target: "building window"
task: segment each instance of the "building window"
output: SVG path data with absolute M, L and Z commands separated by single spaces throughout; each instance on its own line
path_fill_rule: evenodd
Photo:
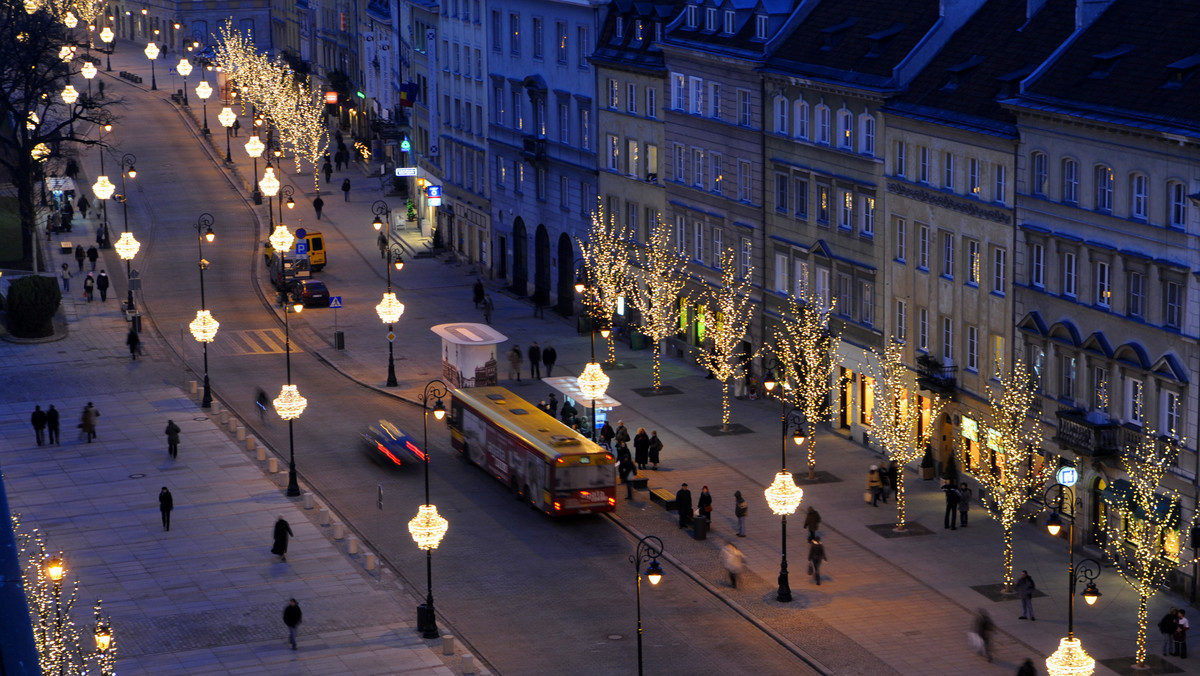
M 875 156 L 875 120 L 873 116 L 869 115 L 863 115 L 860 119 L 860 145 L 859 152 L 871 156 Z
M 674 110 L 683 111 L 686 105 L 686 76 L 674 72 L 671 76 L 671 97 L 672 107 Z
M 1078 186 L 1079 182 L 1078 163 L 1071 159 L 1064 159 L 1062 164 L 1063 180 L 1063 186 L 1062 201 L 1069 204 L 1078 204 Z
M 580 113 L 580 132 L 581 146 L 583 150 L 591 150 L 590 136 L 590 109 L 581 106 Z
M 993 169 L 994 176 L 993 201 L 1004 204 L 1007 200 L 1006 166 L 1001 164 L 994 164 Z
M 1075 397 L 1076 357 L 1069 355 L 1060 355 L 1060 369 L 1059 398 L 1065 400 L 1074 402 Z
M 560 207 L 566 209 L 569 205 L 570 181 L 569 177 L 565 175 L 560 175 L 559 201 Z
M 718 153 L 709 153 L 710 167 L 710 173 L 712 181 L 712 191 L 718 194 L 723 194 L 723 179 L 722 156 Z
M 1095 209 L 1099 211 L 1110 212 L 1112 211 L 1114 173 L 1110 167 L 1104 166 L 1097 166 L 1095 169 L 1095 194 L 1094 199 Z
M 1107 262 L 1097 261 L 1094 268 L 1095 274 L 1095 292 L 1094 301 L 1097 306 L 1104 308 L 1109 308 L 1111 301 L 1111 273 L 1109 264 Z
M 703 112 L 703 79 L 698 77 L 689 77 L 689 112 L 695 115 L 701 115 Z
M 714 32 L 716 31 L 717 17 L 717 9 L 714 7 L 707 7 L 705 14 L 705 31 Z
M 900 342 L 905 342 L 907 338 L 907 305 L 905 300 L 898 299 L 896 302 L 896 339 Z
M 831 301 L 830 296 L 830 270 L 820 267 L 816 268 L 816 296 L 823 312 L 829 310 Z
M 1110 395 L 1108 369 L 1104 367 L 1096 367 L 1093 369 L 1092 394 L 1092 408 L 1100 412 L 1105 412 L 1109 411 Z
M 897 261 L 902 262 L 906 261 L 907 247 L 907 233 L 906 222 L 904 219 L 896 218 L 894 227 L 895 233 L 895 257 Z
M 737 94 L 738 108 L 738 125 L 744 127 L 750 127 L 752 123 L 751 94 L 748 90 L 738 90 Z
M 520 55 L 520 16 L 516 13 L 509 13 L 509 26 L 510 48 L 511 55 Z
M 1145 314 L 1145 277 L 1142 273 L 1136 272 L 1130 272 L 1128 278 L 1127 289 L 1128 293 L 1127 306 L 1127 311 L 1128 315 L 1140 318 L 1144 318 Z
M 649 119 L 658 119 L 657 108 L 657 87 L 652 85 L 646 87 L 646 114 Z
M 1043 244 L 1033 244 L 1031 247 L 1031 276 L 1030 280 L 1032 285 L 1038 288 L 1044 288 L 1045 260 L 1045 250 Z
M 1126 405 L 1127 421 L 1140 426 L 1143 419 L 1143 400 L 1144 390 L 1143 381 L 1129 377 L 1126 381 Z
M 967 277 L 966 282 L 971 285 L 978 285 L 980 276 L 981 255 L 980 252 L 980 243 L 975 240 L 967 240 Z
M 1003 335 L 993 335 L 991 339 L 992 343 L 991 370 L 991 378 L 997 380 L 1001 378 L 1003 374 L 1003 366 L 1006 359 L 1005 350 L 1005 339 Z
M 704 156 L 704 151 L 700 149 L 692 149 L 692 180 L 694 186 L 701 189 L 705 189 Z
M 543 19 L 534 16 L 532 25 L 533 53 L 534 58 L 541 60 L 544 56 L 544 34 Z
M 694 235 L 694 258 L 701 263 L 705 261 L 704 238 L 704 228 L 702 223 L 696 222 L 694 226 L 693 237 Z
M 735 12 L 731 10 L 726 10 L 724 13 L 724 27 L 723 32 L 726 34 L 733 34 L 735 31 Z
M 918 268 L 924 270 L 928 270 L 929 266 L 930 244 L 930 227 L 922 224 L 919 228 L 919 240 L 918 263 Z
M 631 82 L 627 84 L 626 91 L 626 112 L 633 114 L 638 114 L 638 106 L 637 85 Z
M 613 79 L 608 79 L 606 82 L 607 104 L 609 109 L 616 109 L 619 104 L 619 84 L 617 80 Z
M 767 15 L 757 14 L 755 16 L 756 23 L 755 38 L 761 40 L 765 40 L 767 36 L 768 24 L 768 19 Z
M 797 177 L 794 181 L 795 205 L 795 213 L 797 217 L 803 219 L 807 218 L 808 212 L 809 192 L 809 185 L 808 181 Z
M 929 346 L 928 308 L 923 307 L 918 308 L 917 335 L 918 343 L 917 347 L 923 351 L 928 352 Z
M 1178 228 L 1184 228 L 1187 223 L 1188 212 L 1187 211 L 1187 198 L 1188 200 L 1184 184 L 1177 182 L 1172 182 L 1168 187 L 1169 215 L 1169 223 L 1171 227 Z
M 980 164 L 978 159 L 971 157 L 968 163 L 968 193 L 978 198 L 980 195 L 981 189 Z
M 825 145 L 829 145 L 831 141 L 831 112 L 829 108 L 823 104 L 819 104 L 816 109 L 817 142 Z
M 993 249 L 992 292 L 998 294 L 1002 295 L 1006 293 L 1007 276 L 1007 249 L 997 247 Z
M 775 209 L 780 212 L 787 212 L 789 207 L 788 190 L 790 179 L 787 174 L 779 173 L 775 173 Z
M 837 313 L 847 318 L 852 318 L 854 310 L 852 292 L 852 280 L 849 275 L 841 274 L 838 279 Z
M 979 331 L 977 327 L 968 325 L 966 339 L 966 368 L 971 371 L 978 372 L 978 337 Z
M 686 249 L 686 225 L 684 216 L 678 215 L 676 219 L 675 238 L 676 248 L 679 253 L 685 255 Z
M 1075 253 L 1065 252 L 1062 259 L 1063 266 L 1062 273 L 1062 293 L 1067 296 L 1072 297 L 1076 297 L 1077 293 L 1077 258 Z
M 930 184 L 931 163 L 930 148 L 922 146 L 919 150 L 919 171 L 918 178 L 919 182 L 926 184 Z
M 556 39 L 557 37 L 556 54 L 557 62 L 561 64 L 566 64 L 568 60 L 567 29 L 567 23 L 559 20 L 556 24 Z
M 689 5 L 686 10 L 685 15 L 685 27 L 688 29 L 694 29 L 697 27 L 698 15 L 698 7 L 694 5 Z
M 788 133 L 788 116 L 789 102 L 785 97 L 779 96 L 773 100 L 774 116 L 773 114 L 774 124 L 774 133 L 784 135 Z
M 900 140 L 896 145 L 893 170 L 895 176 L 902 178 L 906 177 L 906 143 Z
M 955 364 L 954 357 L 954 325 L 953 320 L 949 317 L 942 317 L 942 348 L 943 362 L 946 366 Z
M 1046 196 L 1048 185 L 1048 158 L 1046 154 L 1041 152 L 1034 152 L 1032 155 L 1032 194 L 1040 196 Z
M 802 99 L 797 99 L 793 105 L 793 111 L 794 137 L 804 140 L 808 140 L 810 132 L 809 127 L 809 107 L 806 101 Z
M 1174 439 L 1179 439 L 1182 435 L 1180 410 L 1181 406 L 1179 395 L 1175 392 L 1164 390 L 1161 397 L 1160 407 L 1161 411 L 1160 420 L 1160 432 Z
M 830 205 L 829 187 L 818 185 L 817 190 L 818 205 L 817 220 L 818 224 L 828 225 L 829 221 Z
M 740 247 L 739 266 L 738 273 L 740 278 L 746 278 L 749 274 L 751 268 L 752 242 L 750 238 L 744 237 L 740 239 Z
M 723 240 L 723 230 L 714 226 L 711 233 L 712 245 L 712 251 L 714 252 L 713 261 L 714 268 L 720 269 L 721 261 L 721 255 L 724 251 Z
M 538 200 L 545 201 L 547 192 L 547 173 L 546 169 L 539 167 L 536 172 L 536 196 Z
M 874 306 L 873 287 L 871 283 L 867 282 L 860 282 L 859 287 L 860 313 L 860 320 L 863 325 L 870 327 L 874 325 Z
M 579 26 L 577 32 L 577 45 L 578 53 L 577 57 L 578 67 L 584 70 L 588 69 L 588 60 L 591 54 L 590 47 L 590 29 L 586 26 Z
M 684 145 L 675 144 L 673 156 L 674 162 L 674 178 L 677 182 L 686 183 L 686 158 Z
M 1143 220 L 1148 219 L 1148 206 L 1149 178 L 1144 174 L 1134 174 L 1131 180 L 1131 205 L 1130 214 L 1132 218 Z
M 853 193 L 849 191 L 839 191 L 839 220 L 838 224 L 840 228 L 849 229 L 853 228 Z
M 955 186 L 955 156 L 947 151 L 944 155 L 944 178 L 943 187 L 948 190 L 954 190 Z
M 496 169 L 495 173 L 496 179 L 496 187 L 501 190 L 506 189 L 507 173 L 507 164 L 506 159 L 500 156 L 496 156 Z
M 559 141 L 564 144 L 570 144 L 570 104 L 564 101 L 558 103 L 559 113 Z
M 623 38 L 624 32 L 624 17 L 616 17 L 615 22 L 614 28 L 615 34 L 615 38 L 619 39 Z
M 942 242 L 943 254 L 941 273 L 943 277 L 952 279 L 954 272 L 954 236 L 950 233 L 942 233 L 941 238 Z
M 775 253 L 774 284 L 774 289 L 779 292 L 785 294 L 788 292 L 788 255 L 784 253 Z
M 748 202 L 751 200 L 751 163 L 746 161 L 739 161 L 738 166 L 738 200 Z
M 874 232 L 875 208 L 875 198 L 870 196 L 864 196 L 861 200 L 861 228 L 860 233 L 864 236 L 873 236 Z
M 1183 291 L 1183 285 L 1177 282 L 1167 281 L 1163 283 L 1164 313 L 1164 323 L 1168 328 L 1177 329 L 1181 329 L 1182 325 Z
M 642 170 L 642 160 L 639 141 L 635 139 L 626 139 L 626 152 L 627 173 L 630 177 L 639 180 L 643 177 Z
M 608 152 L 607 170 L 612 171 L 619 171 L 620 167 L 620 162 L 619 139 L 614 135 L 606 135 Z
M 849 150 L 853 148 L 853 121 L 852 115 L 849 110 L 841 109 L 838 115 L 838 148 Z
M 523 97 L 519 87 L 515 87 L 511 92 L 512 104 L 513 122 L 512 126 L 519 130 L 524 128 L 523 123 L 523 110 L 522 112 Z
M 500 86 L 495 86 L 493 90 L 494 106 L 494 122 L 501 125 L 504 124 L 505 109 L 504 106 L 504 89 L 502 85 Z
M 717 120 L 721 119 L 721 85 L 717 82 L 709 82 L 708 117 Z

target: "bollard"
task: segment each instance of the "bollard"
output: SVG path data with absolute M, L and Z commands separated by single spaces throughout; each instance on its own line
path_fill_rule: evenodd
M 333 536 L 335 540 L 340 540 L 344 539 L 345 535 L 345 526 L 341 522 L 333 524 Z
M 315 501 L 313 493 L 304 493 L 303 499 L 304 509 L 309 510 L 314 509 Z
M 230 417 L 228 421 L 228 429 L 230 433 L 236 433 L 237 428 L 238 426 L 238 422 L 236 418 Z
M 223 408 L 219 401 L 214 400 L 211 405 L 211 409 L 210 409 L 213 414 L 218 414 L 222 412 Z
M 256 447 L 256 442 L 255 438 L 251 436 L 247 436 L 245 440 L 246 442 L 246 451 L 254 451 Z
M 447 634 L 442 636 L 443 644 L 443 655 L 453 655 L 455 650 L 455 636 Z
M 257 461 L 262 462 L 266 460 L 266 447 L 260 445 L 257 449 Z
M 329 525 L 330 521 L 330 514 L 328 508 L 321 507 L 319 511 L 319 524 L 323 526 Z
M 245 429 L 242 425 L 237 425 L 235 432 L 235 436 L 238 441 L 244 441 L 246 438 L 246 434 Z
M 358 539 L 354 536 L 350 536 L 348 543 L 348 554 L 354 555 L 358 553 Z
M 197 394 L 198 390 L 198 384 L 196 380 L 188 380 L 189 386 L 189 393 L 193 396 Z
M 280 487 L 286 487 L 289 482 L 289 472 L 286 470 L 280 470 L 277 476 L 277 482 Z
M 220 425 L 223 426 L 227 425 L 229 421 L 229 416 L 227 411 L 221 410 L 219 414 Z M 214 401 L 213 408 L 215 409 L 217 408 L 217 404 Z
M 369 552 L 365 554 L 365 566 L 366 570 L 371 571 L 375 570 L 376 566 L 376 559 L 375 554 Z
M 464 653 L 461 658 L 462 674 L 476 674 L 473 655 L 468 653 Z
M 278 472 L 278 459 L 272 456 L 268 461 L 268 472 L 273 475 Z

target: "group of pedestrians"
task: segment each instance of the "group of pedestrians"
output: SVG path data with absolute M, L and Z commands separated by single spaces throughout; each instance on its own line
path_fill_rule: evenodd
M 1163 636 L 1162 655 L 1176 656 L 1182 659 L 1187 659 L 1187 646 L 1186 639 L 1190 625 L 1184 609 L 1172 607 L 1169 611 L 1158 623 L 1158 629 Z
M 962 527 L 967 527 L 969 509 L 973 493 L 966 482 L 961 482 L 957 487 L 952 480 L 945 480 L 941 490 L 945 493 L 945 506 L 944 529 L 956 530 L 959 523 Z
M 54 405 L 50 405 L 47 411 L 43 411 L 39 405 L 35 405 L 35 409 L 31 416 L 31 423 L 35 432 L 37 446 L 48 445 L 60 445 L 60 430 L 59 413 Z
M 515 344 L 508 353 L 509 369 L 509 379 L 518 382 L 522 382 L 521 374 L 525 360 L 528 359 L 529 365 L 529 372 L 532 379 L 539 381 L 542 377 L 541 367 L 545 367 L 546 377 L 551 377 L 554 366 L 557 360 L 557 351 L 548 341 L 544 348 L 534 341 L 524 354 L 519 345 Z M 490 296 L 485 295 L 479 302 L 484 303 L 484 309 L 490 325 Z

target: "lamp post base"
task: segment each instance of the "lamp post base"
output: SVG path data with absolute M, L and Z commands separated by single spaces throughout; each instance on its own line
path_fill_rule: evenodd
M 430 639 L 435 639 L 439 637 L 440 633 L 436 623 L 434 606 L 428 603 L 422 603 L 417 606 L 417 630 L 422 633 L 423 638 Z
M 777 593 L 776 600 L 780 602 L 791 602 L 793 599 L 790 587 L 788 568 L 786 558 L 781 561 L 781 566 L 778 581 L 779 586 Z
M 286 491 L 286 497 L 301 497 L 301 492 L 298 484 L 297 475 L 294 466 L 289 468 L 288 481 L 288 485 Z
M 208 409 L 211 408 L 213 399 L 211 393 L 209 376 L 206 371 L 204 379 L 203 394 L 201 404 L 202 408 Z
M 392 343 L 389 343 L 389 353 L 388 368 L 386 384 L 387 387 L 396 387 L 398 384 L 394 365 L 393 348 Z

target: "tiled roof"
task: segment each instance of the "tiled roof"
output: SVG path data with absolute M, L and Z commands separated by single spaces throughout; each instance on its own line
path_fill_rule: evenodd
M 1084 109 L 1093 108 L 1111 114 L 1120 110 L 1131 117 L 1154 120 L 1163 125 L 1177 120 L 1184 127 L 1195 127 L 1200 116 L 1200 3 L 1174 0 L 1115 0 L 1027 90 L 1034 97 Z
M 1021 80 L 1030 74 L 1068 38 L 1074 29 L 1075 0 L 1048 0 L 1033 17 L 1026 19 L 1028 0 L 989 0 L 959 29 L 931 62 L 913 79 L 906 92 L 899 97 L 895 105 L 900 111 L 907 107 L 947 111 L 965 116 L 1012 122 L 1013 116 L 999 105 L 998 100 L 1018 95 Z
M 697 7 L 696 27 L 687 27 L 684 14 L 678 15 L 671 25 L 667 41 L 673 43 L 701 49 L 707 46 L 719 51 L 745 52 L 759 56 L 765 51 L 767 39 L 756 38 L 757 16 L 767 16 L 767 38 L 774 36 L 784 24 L 801 0 L 689 0 L 684 6 L 693 5 Z M 715 30 L 706 30 L 706 12 L 707 8 L 717 8 Z M 725 33 L 724 24 L 726 11 L 734 11 L 734 33 Z
M 611 5 L 601 29 L 600 41 L 592 55 L 592 60 L 612 65 L 652 69 L 662 69 L 664 61 L 660 47 L 655 41 L 655 23 L 662 23 L 664 33 L 668 22 L 685 7 L 685 0 L 659 0 L 652 2 L 635 2 L 631 0 L 615 0 Z M 642 23 L 641 40 L 637 36 L 636 23 L 639 19 Z M 616 24 L 618 20 L 622 21 L 621 37 L 617 37 Z

